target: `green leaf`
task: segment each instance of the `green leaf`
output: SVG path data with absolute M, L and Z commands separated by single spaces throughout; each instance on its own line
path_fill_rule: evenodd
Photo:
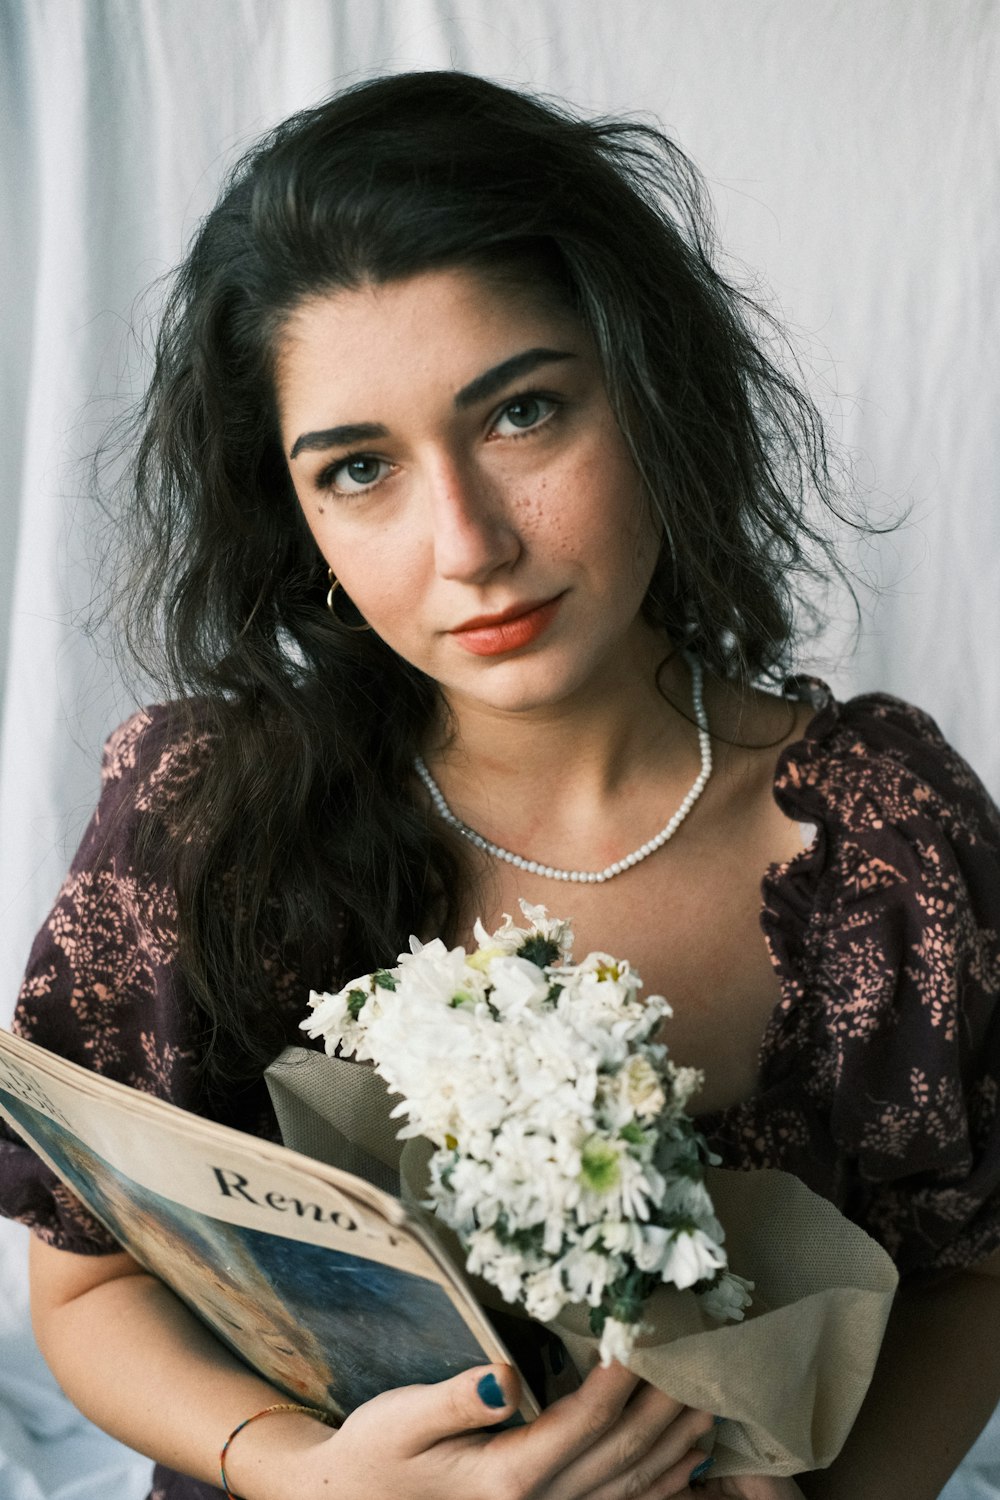
M 382 969 L 375 972 L 372 977 L 376 986 L 387 990 L 394 991 L 397 987 L 397 983 L 395 978 L 389 970 Z
M 357 1020 L 361 1010 L 367 1002 L 368 996 L 366 992 L 360 989 L 354 988 L 349 991 L 347 999 L 349 1014 L 353 1020 Z
M 658 1283 L 657 1276 L 633 1267 L 606 1288 L 602 1302 L 606 1314 L 623 1323 L 635 1323 L 639 1321 L 644 1303 Z
M 544 1240 L 544 1225 L 539 1224 L 519 1229 L 512 1228 L 505 1214 L 501 1210 L 492 1228 L 501 1244 L 512 1246 L 524 1255 L 541 1250 Z
M 517 955 L 543 969 L 549 965 L 557 962 L 560 956 L 559 944 L 537 933 L 528 936 L 517 950 Z

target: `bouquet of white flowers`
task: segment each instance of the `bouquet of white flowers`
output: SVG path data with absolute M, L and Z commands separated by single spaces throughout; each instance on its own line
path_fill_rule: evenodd
M 696 1070 L 676 1067 L 655 1035 L 671 1008 L 662 996 L 639 997 L 641 979 L 626 961 L 596 951 L 574 965 L 570 925 L 522 902 L 526 927 L 507 918 L 492 936 L 477 922 L 475 951 L 413 940 L 396 967 L 362 976 L 335 994 L 312 994 L 304 1031 L 324 1038 L 327 1052 L 372 1061 L 391 1092 L 403 1096 L 391 1113 L 404 1121 L 400 1138 L 424 1136 L 436 1147 L 430 1160 L 429 1206 L 456 1232 L 467 1254 L 467 1267 L 543 1323 L 555 1319 L 566 1304 L 587 1303 L 602 1362 L 628 1361 L 648 1297 L 662 1283 L 693 1290 L 706 1312 L 719 1321 L 742 1319 L 753 1284 L 727 1270 L 724 1235 L 704 1181 L 709 1153 L 685 1109 L 703 1076 Z
M 482 1279 L 474 1291 L 491 1307 L 496 1290 L 558 1336 L 580 1376 L 599 1358 L 618 1360 L 681 1403 L 726 1418 L 711 1433 L 717 1474 L 795 1474 L 830 1463 L 850 1429 L 874 1367 L 898 1278 L 885 1250 L 794 1176 L 776 1170 L 728 1171 L 714 1164 L 686 1109 L 701 1074 L 672 1064 L 657 1032 L 671 1008 L 661 996 L 640 997 L 640 979 L 627 962 L 596 952 L 573 964 L 570 926 L 526 905 L 524 927 L 508 919 L 492 937 L 477 923 L 475 951 L 414 941 L 395 967 L 364 975 L 334 994 L 312 994 L 304 1030 L 325 1041 L 327 1055 L 291 1048 L 268 1069 L 286 1144 L 311 1151 L 350 1171 L 388 1170 L 411 1201 L 429 1200 L 442 1246 Z M 721 1218 L 732 1260 L 750 1281 L 728 1270 Z

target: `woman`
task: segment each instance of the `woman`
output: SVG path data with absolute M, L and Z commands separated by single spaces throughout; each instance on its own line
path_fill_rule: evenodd
M 412 931 L 459 942 L 525 898 L 572 917 L 579 947 L 624 953 L 673 1004 L 672 1055 L 705 1069 L 702 1124 L 726 1164 L 786 1166 L 884 1241 L 908 1283 L 942 1282 L 901 1297 L 863 1415 L 833 1470 L 792 1480 L 713 1481 L 694 1442 L 711 1422 L 614 1368 L 596 1372 L 528 1429 L 489 1435 L 516 1395 L 506 1368 L 378 1397 L 333 1433 L 301 1411 L 240 1425 L 282 1398 L 232 1359 L 12 1142 L 4 1150 L 4 1204 L 34 1225 L 33 1295 L 39 1339 L 63 1386 L 97 1422 L 193 1481 L 158 1472 L 158 1496 L 209 1495 L 226 1435 L 229 1484 L 248 1500 L 310 1495 L 632 1497 L 716 1493 L 753 1499 L 934 1495 L 992 1408 L 1000 1384 L 989 1319 L 1000 1298 L 991 1259 L 1000 1244 L 996 1092 L 1000 826 L 995 808 L 925 716 L 883 697 L 838 705 L 814 682 L 772 694 L 793 655 L 795 583 L 837 570 L 803 503 L 830 490 L 818 420 L 750 333 L 756 312 L 711 269 L 697 179 L 679 151 L 647 128 L 586 122 L 478 78 L 426 73 L 368 82 L 285 124 L 240 164 L 182 268 L 164 323 L 132 477 L 128 638 L 147 669 L 156 643 L 174 702 L 139 714 L 109 741 L 101 806 L 29 965 L 17 1025 L 43 1044 L 243 1129 L 275 1133 L 260 1075 L 297 1029 L 307 990 L 393 960 Z

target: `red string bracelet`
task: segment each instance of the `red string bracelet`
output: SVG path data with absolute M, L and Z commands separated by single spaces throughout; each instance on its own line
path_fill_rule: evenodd
M 239 1423 L 228 1436 L 221 1449 L 219 1459 L 222 1487 L 227 1500 L 239 1500 L 230 1488 L 225 1469 L 226 1456 L 233 1441 L 242 1430 L 256 1420 L 269 1414 L 284 1412 L 294 1412 L 311 1415 L 328 1426 L 337 1425 L 327 1414 L 316 1408 L 296 1403 L 281 1403 L 267 1406 Z

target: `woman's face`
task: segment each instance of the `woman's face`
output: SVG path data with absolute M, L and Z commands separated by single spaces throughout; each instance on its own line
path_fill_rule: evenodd
M 391 649 L 439 683 L 455 710 L 474 703 L 513 713 L 552 705 L 618 680 L 633 648 L 649 639 L 639 613 L 660 544 L 639 479 L 608 402 L 594 346 L 575 318 L 532 293 L 466 270 L 449 269 L 317 297 L 301 304 L 285 327 L 277 358 L 277 393 L 283 444 L 296 492 L 317 545 L 351 600 Z

